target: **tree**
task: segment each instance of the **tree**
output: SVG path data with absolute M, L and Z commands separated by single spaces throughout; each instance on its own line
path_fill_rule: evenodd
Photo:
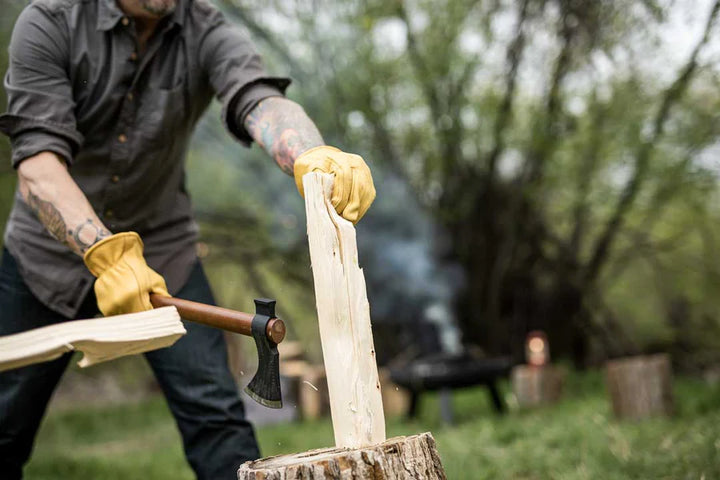
M 16 182 L 16 177 L 15 173 L 11 167 L 10 158 L 10 143 L 3 134 L 0 138 L 0 174 L 0 223 L 3 227 L 11 206 Z M 21 6 L 16 2 L 5 0 L 1 0 L 0 5 L 4 13 L 0 22 L 0 45 L 8 45 L 15 19 L 20 10 Z M 8 61 L 8 53 L 6 47 L 0 50 L 0 71 L 4 73 L 7 69 Z M 3 87 L 0 97 L 0 111 L 5 111 L 7 100 Z M 0 245 L 2 245 L 2 237 L 0 237 Z M 5 229 L 0 227 L 0 233 Z
M 419 201 L 444 229 L 448 244 L 439 257 L 462 265 L 466 280 L 456 304 L 466 340 L 496 351 L 516 351 L 527 328 L 546 328 L 556 350 L 574 353 L 578 364 L 587 359 L 589 338 L 599 339 L 606 353 L 620 353 L 634 348 L 608 310 L 609 287 L 624 274 L 621 263 L 634 264 L 644 255 L 659 257 L 674 250 L 665 246 L 664 220 L 685 201 L 709 202 L 717 185 L 703 157 L 719 138 L 718 65 L 701 55 L 715 32 L 720 2 L 711 3 L 695 46 L 680 66 L 667 65 L 660 73 L 640 60 L 662 53 L 660 39 L 669 10 L 654 1 L 519 0 L 514 2 L 468 0 L 337 3 L 333 2 L 270 2 L 264 10 L 238 1 L 222 3 L 283 61 L 287 60 L 303 86 L 305 105 L 335 140 L 356 145 L 407 181 Z M 698 216 L 711 223 L 718 211 L 708 207 Z M 686 241 L 698 232 L 686 230 L 674 242 Z

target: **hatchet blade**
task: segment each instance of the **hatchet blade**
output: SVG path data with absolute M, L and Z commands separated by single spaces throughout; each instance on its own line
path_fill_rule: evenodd
M 281 389 L 279 371 L 279 355 L 276 343 L 269 339 L 266 333 L 268 324 L 275 316 L 275 300 L 267 299 L 255 299 L 256 313 L 251 323 L 252 335 L 257 346 L 258 358 L 258 369 L 254 377 L 244 390 L 252 399 L 264 406 L 277 409 L 282 407 Z

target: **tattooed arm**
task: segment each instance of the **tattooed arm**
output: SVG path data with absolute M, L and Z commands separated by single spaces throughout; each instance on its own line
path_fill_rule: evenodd
M 277 163 L 284 172 L 292 176 L 295 159 L 301 154 L 307 150 L 314 147 L 324 145 L 322 137 L 315 125 L 300 105 L 283 97 L 269 97 L 264 99 L 248 113 L 243 124 L 250 135 Z
M 357 223 L 366 212 L 374 200 L 376 193 L 369 167 L 360 156 L 343 152 L 336 148 L 325 144 L 317 128 L 299 105 L 282 97 L 268 97 L 263 100 L 249 112 L 244 121 L 244 126 L 253 139 L 267 152 L 273 157 L 283 171 L 294 178 L 300 194 L 304 196 L 304 191 L 302 178 L 306 173 L 317 171 L 334 175 L 333 193 L 330 200 L 338 213 L 348 220 Z
M 111 235 L 99 219 L 85 196 L 71 177 L 63 160 L 53 152 L 43 152 L 24 160 L 18 167 L 19 186 L 22 197 L 34 212 L 50 234 L 81 256 L 86 252 L 88 248 L 101 239 Z

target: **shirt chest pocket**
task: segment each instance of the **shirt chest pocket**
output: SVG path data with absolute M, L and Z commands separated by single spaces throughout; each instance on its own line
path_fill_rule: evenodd
M 182 82 L 170 89 L 158 88 L 152 88 L 143 92 L 141 102 L 136 119 L 136 126 L 140 140 L 137 146 L 141 154 L 170 148 L 177 136 L 182 134 L 187 123 L 185 118 L 188 108 L 188 98 L 186 82 Z

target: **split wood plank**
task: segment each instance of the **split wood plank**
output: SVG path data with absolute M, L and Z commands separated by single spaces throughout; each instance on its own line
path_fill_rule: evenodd
M 81 368 L 120 357 L 144 352 L 170 346 L 186 332 L 175 307 L 164 307 L 143 312 L 93 319 L 63 322 L 15 334 L 0 337 L 0 371 L 8 370 L 52 360 L 67 352 L 75 350 L 83 352 L 84 356 L 78 364 Z
M 358 255 L 354 225 L 337 214 L 329 200 L 332 189 L 333 176 L 319 173 L 310 173 L 303 176 L 307 222 L 307 227 L 319 325 L 336 447 L 356 448 L 380 443 L 386 440 L 383 406 L 371 328 L 369 305 L 363 273 L 358 264 Z

